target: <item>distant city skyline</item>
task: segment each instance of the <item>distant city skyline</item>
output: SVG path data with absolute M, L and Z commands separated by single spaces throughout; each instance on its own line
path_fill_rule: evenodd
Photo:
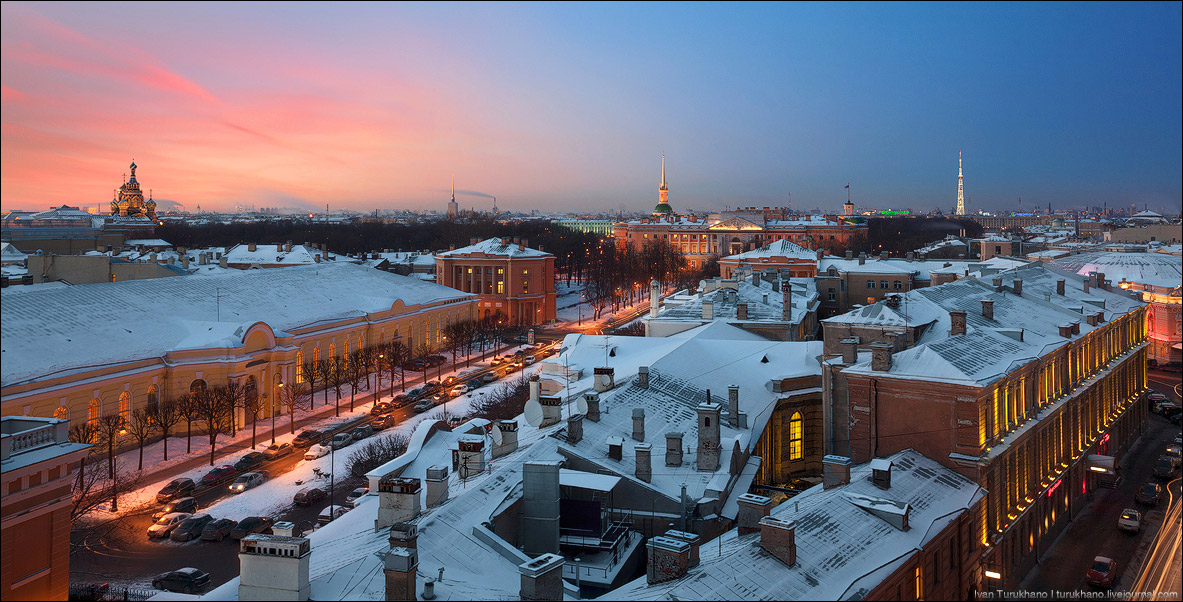
M 967 211 L 1045 208 L 1100 206 L 1179 212 L 1183 193 L 1183 15 L 1179 3 L 1125 4 L 294 4 L 36 3 L 5 2 L 2 6 L 0 205 L 6 210 L 106 204 L 134 157 L 143 188 L 189 209 L 232 210 L 236 206 L 445 211 L 454 172 L 460 209 L 497 207 L 511 211 L 646 211 L 657 203 L 662 153 L 666 155 L 670 204 L 676 212 L 768 205 L 839 212 L 848 191 L 858 207 L 952 210 L 957 201 L 957 154 L 963 152 Z

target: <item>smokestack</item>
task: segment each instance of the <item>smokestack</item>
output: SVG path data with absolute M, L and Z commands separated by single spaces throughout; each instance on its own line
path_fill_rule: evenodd
M 823 459 L 823 489 L 830 489 L 834 487 L 850 483 L 850 471 L 851 461 L 848 457 L 833 455 L 826 455 Z
M 634 446 L 636 468 L 635 475 L 639 480 L 646 482 L 651 482 L 652 477 L 651 454 L 651 444 L 647 443 L 639 443 Z
M 668 431 L 665 433 L 666 441 L 666 458 L 665 462 L 667 466 L 681 466 L 683 459 L 683 449 L 682 445 L 683 439 L 683 433 L 675 431 Z
M 650 318 L 657 318 L 659 313 L 660 295 L 660 283 L 654 278 L 650 283 Z
M 698 421 L 698 444 L 697 448 L 698 470 L 712 472 L 718 469 L 720 452 L 720 431 L 719 418 L 722 410 L 719 405 L 708 401 L 698 405 L 696 409 Z
M 1022 294 L 1023 280 L 1018 278 L 1014 278 L 1012 282 L 1012 289 L 1015 295 L 1021 296 Z
M 788 322 L 792 322 L 792 287 L 790 279 L 784 279 L 782 286 L 782 321 Z
M 579 414 L 575 414 L 567 418 L 567 441 L 571 444 L 576 444 L 582 439 L 583 433 L 583 427 L 582 423 L 585 415 Z
M 587 419 L 593 422 L 600 422 L 599 395 L 595 392 L 587 392 L 583 395 L 588 407 L 587 414 L 586 413 Z
M 643 408 L 634 408 L 632 411 L 632 425 L 633 423 L 632 437 L 634 440 L 643 442 L 645 439 L 645 412 Z
M 761 519 L 758 524 L 760 528 L 761 535 L 760 546 L 766 551 L 781 561 L 787 566 L 794 566 L 796 562 L 795 535 L 795 523 L 791 521 L 786 521 L 772 516 L 768 516 Z
M 560 601 L 564 599 L 564 589 L 562 575 L 562 569 L 565 563 L 564 557 L 554 553 L 547 553 L 519 565 L 518 569 L 521 577 L 520 584 L 520 598 L 524 601 Z
M 954 310 L 949 312 L 951 327 L 950 336 L 963 335 L 966 333 L 966 312 L 963 310 Z
M 1065 295 L 1066 281 L 1063 279 L 1058 279 L 1057 282 L 1056 289 L 1057 295 L 1063 296 Z
M 539 399 L 540 391 L 540 378 L 538 374 L 530 376 L 528 383 L 529 391 L 529 396 L 528 401 L 536 401 Z
M 993 309 L 994 301 L 991 299 L 981 299 L 982 309 L 982 315 L 985 319 L 990 320 L 994 320 L 993 313 Z
M 858 338 L 848 338 L 840 341 L 842 352 L 842 361 L 844 364 L 851 365 L 857 363 L 857 356 L 859 340 Z
M 500 445 L 495 443 L 491 451 L 491 458 L 495 459 L 516 451 L 518 444 L 518 423 L 514 420 L 499 420 L 497 426 L 500 431 L 502 436 L 502 440 Z
M 420 495 L 421 487 L 420 480 L 416 478 L 384 478 L 379 481 L 379 502 L 378 515 L 375 524 L 376 529 L 386 528 L 397 522 L 409 522 L 420 514 Z
M 739 385 L 729 385 L 728 390 L 728 400 L 729 424 L 734 428 L 739 428 Z
M 449 496 L 448 473 L 448 468 L 444 465 L 438 465 L 427 468 L 426 475 L 426 504 L 429 508 L 437 506 L 447 500 Z
M 748 320 L 748 303 L 738 303 L 737 306 L 737 320 Z
M 760 531 L 759 521 L 770 514 L 771 507 L 771 499 L 767 497 L 749 493 L 738 495 L 738 509 L 736 519 L 738 534 L 742 536 L 746 534 Z
M 872 369 L 875 371 L 890 371 L 892 364 L 892 355 L 893 345 L 881 342 L 871 343 L 872 357 Z
M 638 369 L 638 386 L 643 389 L 649 389 L 649 366 L 639 366 Z
M 845 258 L 846 260 L 850 260 L 854 259 L 853 250 L 846 250 L 845 253 Z

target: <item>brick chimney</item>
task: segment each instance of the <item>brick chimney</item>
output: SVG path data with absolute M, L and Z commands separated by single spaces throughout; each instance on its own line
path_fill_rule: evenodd
M 683 459 L 683 433 L 675 431 L 668 431 L 665 433 L 666 445 L 666 449 L 665 462 L 666 466 L 681 466 Z
M 834 455 L 826 455 L 823 459 L 823 490 L 831 489 L 831 488 L 849 483 L 850 479 L 850 473 L 851 459 L 847 457 Z
M 240 583 L 238 589 L 238 599 L 243 601 L 274 600 L 304 601 L 310 598 L 309 566 L 311 547 L 309 540 L 304 537 L 288 537 L 276 535 L 252 534 L 240 540 Z
M 447 465 L 438 465 L 427 468 L 426 475 L 426 506 L 429 508 L 437 506 L 441 504 L 449 498 L 448 469 Z
M 719 467 L 720 445 L 720 427 L 719 420 L 722 408 L 717 404 L 709 401 L 699 404 L 696 409 L 697 417 L 698 443 L 697 448 L 697 470 L 714 472 Z
M 861 252 L 858 258 L 858 265 L 865 265 L 866 259 L 866 254 Z
M 850 260 L 854 259 L 853 250 L 846 250 L 845 253 L 845 258 L 846 260 Z
M 1072 333 L 1073 334 L 1079 334 L 1080 330 L 1080 323 L 1079 321 L 1075 321 L 1071 323 Z
M 763 549 L 777 558 L 787 566 L 794 566 L 796 562 L 795 537 L 795 523 L 770 516 L 766 516 L 759 521 L 760 533 L 760 545 Z
M 417 578 L 418 556 L 417 548 L 410 548 L 398 547 L 389 549 L 384 558 L 383 570 L 385 578 L 385 601 L 412 601 L 417 599 Z
M 256 243 L 249 243 L 248 246 L 248 252 L 255 252 L 257 251 L 257 247 Z
M 1001 291 L 1003 285 L 1003 281 L 1002 277 L 995 277 L 992 279 L 992 283 L 995 293 Z
M 684 576 L 690 567 L 691 545 L 685 541 L 664 536 L 658 536 L 650 539 L 647 543 L 647 583 L 651 585 L 677 579 Z
M 634 440 L 643 442 L 645 439 L 645 412 L 643 408 L 634 408 L 632 411 L 632 437 Z
M 457 470 L 461 479 L 466 479 L 477 475 L 485 470 L 485 457 L 484 452 L 485 438 L 481 435 L 462 435 L 458 443 L 457 455 L 458 461 Z
M 391 477 L 380 479 L 379 484 L 379 502 L 378 515 L 375 524 L 376 529 L 386 528 L 397 522 L 409 522 L 420 514 L 420 498 L 421 484 L 418 478 L 407 478 Z
M 562 556 L 552 553 L 547 553 L 519 565 L 518 569 L 521 577 L 520 586 L 520 599 L 526 601 L 563 601 L 563 588 L 562 571 L 565 561 Z
M 981 299 L 982 311 L 982 315 L 985 319 L 990 320 L 994 320 L 993 309 L 994 303 L 993 299 Z
M 770 498 L 750 493 L 738 495 L 737 527 L 739 536 L 760 531 L 759 521 L 763 518 L 769 516 L 772 505 Z
M 748 303 L 738 303 L 737 306 L 737 320 L 748 320 Z
M 1096 317 L 1098 324 L 1103 323 L 1106 321 L 1104 316 L 1104 312 L 1103 311 L 1099 311 L 1096 313 Z
M 224 268 L 228 268 L 228 260 L 226 256 L 222 255 L 219 259 L 219 267 Z
M 823 249 L 817 249 L 816 252 L 815 259 L 816 261 L 820 261 L 824 258 L 825 252 Z
M 634 446 L 635 460 L 635 475 L 637 479 L 646 482 L 651 482 L 652 474 L 651 449 L 652 445 L 648 443 L 639 443 Z
M 1065 324 L 1058 327 L 1060 336 L 1066 338 L 1071 338 L 1072 334 L 1072 326 L 1069 324 Z
M 542 427 L 558 424 L 561 418 L 561 414 L 562 398 L 555 396 L 540 396 L 538 401 L 542 407 L 543 417 L 542 421 L 540 425 Z
M 784 279 L 782 287 L 782 321 L 791 322 L 792 318 L 792 286 L 789 279 Z
M 586 392 L 584 395 L 584 399 L 587 404 L 587 419 L 593 422 L 600 422 L 599 394 L 595 392 Z
M 1091 326 L 1097 326 L 1097 318 L 1096 314 L 1090 314 L 1085 316 L 1086 322 Z
M 417 549 L 417 525 L 413 523 L 400 522 L 392 525 L 388 531 L 388 542 L 391 548 L 400 548 Z
M 500 446 L 495 443 L 491 451 L 491 458 L 494 459 L 507 455 L 517 450 L 518 446 L 518 423 L 514 420 L 499 420 L 497 426 L 501 433 L 502 439 Z
M 1012 289 L 1015 295 L 1022 296 L 1023 280 L 1019 278 L 1015 278 L 1012 282 Z
M 842 363 L 849 365 L 857 363 L 858 345 L 860 340 L 856 337 L 840 340 L 842 355 Z
M 649 389 L 649 366 L 639 366 L 638 369 L 638 386 L 643 389 Z
M 966 312 L 963 310 L 954 310 L 949 312 L 951 324 L 950 336 L 963 335 L 966 333 Z
M 728 410 L 729 416 L 728 423 L 734 428 L 740 428 L 739 419 L 739 385 L 729 385 L 728 390 Z
M 593 368 L 594 377 L 593 390 L 598 393 L 608 391 L 614 387 L 614 368 L 610 367 Z
M 1090 274 L 1088 279 L 1083 282 L 1083 291 L 1086 295 L 1090 293 L 1090 285 L 1095 283 L 1095 274 Z
M 568 443 L 573 444 L 577 444 L 583 438 L 583 425 L 584 415 L 580 414 L 575 414 L 567 418 L 567 426 L 566 430 Z
M 894 346 L 888 343 L 879 342 L 871 343 L 872 357 L 872 371 L 890 371 L 892 364 L 892 353 Z
M 1065 295 L 1066 281 L 1063 279 L 1058 279 L 1056 285 L 1056 291 L 1057 295 L 1063 296 Z
M 697 567 L 700 562 L 700 552 L 701 536 L 692 533 L 675 530 L 670 530 L 665 533 L 664 537 L 684 542 L 690 545 L 689 568 Z

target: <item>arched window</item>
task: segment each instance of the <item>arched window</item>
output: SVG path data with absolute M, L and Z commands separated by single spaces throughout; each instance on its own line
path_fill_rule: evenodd
M 319 362 L 320 360 L 320 353 L 319 346 L 315 346 L 317 347 L 314 347 L 313 358 L 313 362 Z
M 209 391 L 206 382 L 202 379 L 197 379 L 191 382 L 189 389 L 190 391 L 190 395 L 194 396 L 203 395 Z
M 345 339 L 343 350 L 343 356 L 347 358 L 351 355 L 351 347 L 350 342 L 348 338 Z
M 132 399 L 130 393 L 125 391 L 120 395 L 119 402 L 119 414 L 125 424 L 130 423 L 132 410 Z
M 330 359 L 336 357 L 335 350 L 335 344 L 331 343 L 330 342 L 328 355 Z
M 101 414 L 101 402 L 96 398 L 92 398 L 88 404 L 87 421 L 93 427 L 97 427 L 97 422 Z
M 159 388 L 155 385 L 151 385 L 147 393 L 146 402 L 149 408 L 159 403 Z
M 803 419 L 800 412 L 795 412 L 791 417 L 789 423 L 789 432 L 790 460 L 799 460 L 803 459 Z
M 302 350 L 298 350 L 296 355 L 295 374 L 295 379 L 296 383 L 304 383 L 304 378 L 303 370 L 304 356 Z
M 68 408 L 64 405 L 56 408 L 53 413 L 53 418 L 58 419 L 68 419 Z

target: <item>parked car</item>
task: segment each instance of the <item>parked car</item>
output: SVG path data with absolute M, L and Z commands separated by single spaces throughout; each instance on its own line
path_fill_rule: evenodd
M 378 416 L 371 421 L 370 426 L 373 430 L 377 431 L 385 429 L 396 425 L 396 420 L 392 414 L 388 414 L 384 415 Z
M 1142 514 L 1136 510 L 1126 508 L 1122 513 L 1118 520 L 1117 525 L 1120 530 L 1134 533 L 1138 533 L 1142 527 Z
M 1157 483 L 1151 481 L 1142 484 L 1136 492 L 1135 499 L 1139 503 L 1154 506 L 1156 506 L 1161 496 L 1162 487 Z
M 264 455 L 260 452 L 250 452 L 237 461 L 234 466 L 240 472 L 248 472 L 260 466 L 265 460 Z
M 1148 396 L 1149 401 L 1152 406 L 1169 401 L 1169 398 L 1165 395 L 1161 393 L 1155 392 L 1151 392 Z
M 174 529 L 190 516 L 190 513 L 177 512 L 166 514 L 158 518 L 154 517 L 155 521 L 147 530 L 147 534 L 149 538 L 165 538 L 169 536 Z
M 471 391 L 481 387 L 485 382 L 479 377 L 468 380 L 466 386 L 467 391 Z
M 1183 454 L 1181 454 L 1181 447 L 1176 444 L 1172 443 L 1167 445 L 1163 455 L 1174 459 L 1176 467 L 1177 469 L 1183 459 Z
M 429 392 L 436 391 L 442 388 L 442 383 L 438 380 L 432 380 L 424 384 L 424 386 Z
M 449 395 L 454 398 L 460 396 L 464 394 L 468 391 L 468 387 L 465 385 L 458 385 L 451 388 Z
M 368 487 L 357 487 L 346 498 L 344 504 L 349 507 L 354 507 L 356 500 L 370 492 Z
M 245 518 L 241 521 L 231 530 L 230 535 L 232 539 L 238 540 L 251 534 L 258 533 L 264 533 L 269 531 L 274 521 L 269 517 L 251 516 Z
M 207 486 L 216 484 L 236 474 L 237 470 L 231 465 L 222 465 L 210 470 L 201 479 L 202 484 Z
M 306 429 L 296 436 L 292 443 L 293 446 L 297 448 L 307 448 L 316 443 L 320 443 L 323 438 L 323 434 L 315 429 Z
M 390 402 L 379 402 L 372 407 L 370 412 L 371 416 L 381 416 L 390 413 L 394 408 Z
M 200 537 L 205 526 L 212 521 L 212 516 L 208 514 L 203 513 L 191 515 L 174 528 L 170 535 L 172 541 L 184 542 Z
M 434 367 L 442 365 L 447 362 L 446 356 L 440 355 L 433 355 L 425 357 L 425 361 L 429 367 Z
M 241 493 L 249 489 L 262 484 L 266 477 L 265 472 L 251 472 L 240 475 L 229 487 L 229 491 L 236 494 Z
M 1162 478 L 1168 478 L 1172 477 L 1175 471 L 1175 462 L 1170 456 L 1159 456 L 1155 463 L 1153 473 L 1155 477 Z
M 426 387 L 420 386 L 419 387 L 415 387 L 408 391 L 407 395 L 410 400 L 415 400 L 429 393 L 429 391 Z
M 1096 556 L 1091 567 L 1086 573 L 1086 581 L 1091 585 L 1101 588 L 1109 588 L 1113 584 L 1116 567 L 1116 563 L 1113 559 L 1102 556 Z
M 294 447 L 289 443 L 274 443 L 269 446 L 262 452 L 261 452 L 266 460 L 274 460 L 292 453 Z
M 201 539 L 207 541 L 222 541 L 237 525 L 237 521 L 230 519 L 223 518 L 212 521 L 206 524 L 201 533 Z
M 328 523 L 346 513 L 351 508 L 341 505 L 329 505 L 320 512 L 317 520 L 318 524 L 323 525 Z
M 502 357 L 496 356 L 492 358 L 491 359 L 489 363 L 490 366 L 496 366 L 502 363 L 504 360 Z
M 537 360 L 536 356 L 532 355 L 527 355 L 523 360 L 524 365 L 530 365 L 536 362 Z
M 210 574 L 195 568 L 187 567 L 178 570 L 162 574 L 154 578 L 152 582 L 153 587 L 160 590 L 190 594 L 198 592 L 210 585 Z
M 304 460 L 314 460 L 330 454 L 330 447 L 326 445 L 321 445 L 313 445 L 304 455 Z
M 393 407 L 392 410 L 404 407 L 410 404 L 413 400 L 406 394 L 400 393 L 394 397 L 391 403 Z
M 497 380 L 498 376 L 497 371 L 492 371 L 483 375 L 482 380 L 485 384 L 491 383 Z
M 1181 409 L 1180 404 L 1170 401 L 1164 401 L 1152 405 L 1152 410 L 1153 412 L 1162 416 L 1167 417 L 1172 413 Z
M 359 441 L 372 435 L 374 431 L 369 425 L 363 425 L 356 428 L 351 432 L 352 441 Z
M 326 494 L 324 490 L 317 487 L 305 487 L 297 492 L 292 500 L 296 505 L 305 506 L 309 506 L 325 498 Z
M 340 449 L 351 444 L 353 440 L 351 433 L 345 432 L 334 435 L 329 444 L 332 449 Z
M 421 413 L 431 409 L 435 405 L 433 399 L 426 399 L 415 404 L 414 409 L 414 413 Z
M 165 503 L 171 500 L 178 498 L 192 495 L 196 489 L 196 485 L 192 479 L 186 478 L 179 478 L 172 481 L 159 491 L 156 497 L 157 503 Z
M 165 515 L 173 513 L 187 513 L 191 514 L 196 512 L 199 508 L 197 501 L 194 497 L 186 497 L 176 499 L 166 505 L 158 511 L 153 514 L 153 520 L 157 520 Z

